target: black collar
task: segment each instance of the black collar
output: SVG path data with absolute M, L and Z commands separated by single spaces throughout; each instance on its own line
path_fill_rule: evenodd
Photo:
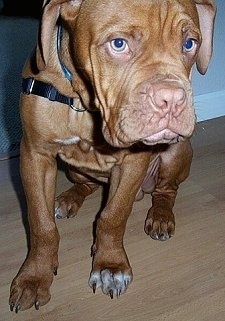
M 30 94 L 37 95 L 48 99 L 51 101 L 57 101 L 57 102 L 69 105 L 72 109 L 76 111 L 81 112 L 87 110 L 83 108 L 81 109 L 75 106 L 73 102 L 74 102 L 74 98 L 67 96 L 64 95 L 58 92 L 58 91 L 55 87 L 50 84 L 37 80 L 31 77 L 29 78 L 23 78 L 22 81 L 22 92 L 29 95 Z
M 79 108 L 74 105 L 74 98 L 61 94 L 55 87 L 50 84 L 37 80 L 32 77 L 28 77 L 30 78 L 23 78 L 22 81 L 22 92 L 26 94 L 32 94 L 40 96 L 48 99 L 51 101 L 57 101 L 57 102 L 69 105 L 72 109 L 76 111 L 81 112 L 87 110 L 83 108 Z M 57 42 L 57 51 L 59 59 L 59 61 L 65 76 L 70 82 L 72 78 L 72 77 L 71 73 L 67 67 L 65 66 L 61 60 L 60 55 L 60 51 L 62 35 L 62 27 L 60 22 L 58 23 Z

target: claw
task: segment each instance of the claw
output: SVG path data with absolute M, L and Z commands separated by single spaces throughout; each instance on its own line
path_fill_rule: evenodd
M 113 299 L 113 290 L 111 290 L 113 289 L 109 290 L 109 294 L 111 299 Z
M 55 276 L 57 276 L 57 268 L 55 268 L 53 273 L 54 273 Z
M 35 303 L 35 309 L 38 310 L 39 310 L 40 306 L 40 304 L 37 300 Z
M 125 289 L 127 289 L 128 288 L 129 282 L 130 281 L 126 280 L 124 281 Z
M 120 297 L 121 293 L 121 289 L 117 289 L 117 299 Z
M 14 306 L 14 303 L 11 303 L 10 306 L 10 311 L 13 312 L 14 308 L 15 304 Z
M 95 294 L 97 285 L 96 283 L 93 283 L 92 288 L 94 294 Z
M 15 309 L 16 315 L 18 313 L 21 307 L 20 304 L 18 304 Z

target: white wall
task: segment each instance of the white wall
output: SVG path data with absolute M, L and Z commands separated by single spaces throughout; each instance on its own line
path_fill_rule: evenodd
M 214 45 L 214 49 L 212 59 L 209 66 L 207 73 L 203 76 L 199 74 L 195 68 L 193 75 L 193 87 L 195 99 L 195 103 L 196 113 L 198 121 L 206 120 L 209 119 L 225 115 L 225 0 L 216 0 L 217 9 L 217 13 L 215 23 Z

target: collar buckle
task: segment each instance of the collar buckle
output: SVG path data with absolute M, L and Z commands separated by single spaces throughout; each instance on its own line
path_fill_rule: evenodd
M 84 108 L 80 108 L 75 105 L 74 105 L 73 101 L 70 105 L 70 106 L 74 111 L 79 112 L 83 112 L 87 110 Z

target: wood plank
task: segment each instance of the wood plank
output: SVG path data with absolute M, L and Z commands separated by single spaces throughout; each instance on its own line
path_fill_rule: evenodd
M 225 236 L 224 230 L 225 218 L 225 116 L 198 124 L 193 138 L 194 156 L 191 172 L 189 177 L 180 187 L 175 207 L 176 221 L 176 234 L 170 241 L 161 243 L 151 240 L 143 231 L 145 217 L 152 200 L 147 196 L 140 202 L 135 203 L 132 214 L 128 222 L 125 237 L 125 246 L 134 272 L 134 280 L 126 294 L 118 299 L 111 300 L 99 291 L 94 295 L 87 283 L 91 267 L 90 249 L 92 242 L 92 225 L 94 218 L 100 207 L 101 195 L 101 189 L 88 198 L 77 217 L 69 220 L 57 220 L 61 238 L 59 256 L 60 264 L 58 275 L 55 279 L 51 289 L 52 297 L 51 301 L 37 312 L 33 309 L 17 314 L 11 313 L 8 306 L 9 286 L 25 257 L 27 249 L 27 243 L 24 225 L 26 221 L 24 214 L 26 207 L 18 171 L 18 159 L 0 162 L 0 259 L 0 321 L 39 321 L 43 320 L 54 321 L 101 321 L 105 320 L 122 321 L 212 321 L 225 321 L 225 256 L 224 252 Z M 62 191 L 71 184 L 66 179 L 63 172 L 59 171 L 58 180 L 58 191 Z

